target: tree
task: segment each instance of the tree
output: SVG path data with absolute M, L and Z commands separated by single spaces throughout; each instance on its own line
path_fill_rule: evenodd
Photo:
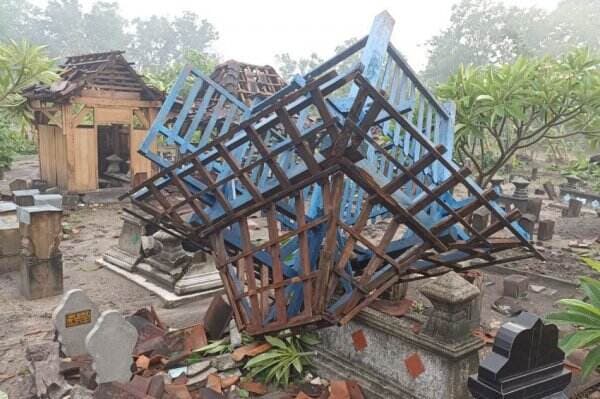
M 587 49 L 577 49 L 559 58 L 519 58 L 513 63 L 500 66 L 472 67 L 460 67 L 458 72 L 438 89 L 440 97 L 454 101 L 457 106 L 455 148 L 455 154 L 460 162 L 470 161 L 477 174 L 477 181 L 484 185 L 518 151 L 530 147 L 546 140 L 567 138 L 578 135 L 600 136 L 600 59 L 593 57 Z
M 81 54 L 92 51 L 85 43 L 85 34 L 82 21 L 84 17 L 81 5 L 78 0 L 49 0 L 42 14 L 42 20 L 38 25 L 43 35 L 39 44 L 47 45 L 49 51 L 53 56 L 62 57 Z
M 135 29 L 134 39 L 129 48 L 129 52 L 136 61 L 139 68 L 145 71 L 158 72 L 164 68 L 172 66 L 176 63 L 184 61 L 187 51 L 192 50 L 205 53 L 209 50 L 212 43 L 218 38 L 218 34 L 214 26 L 204 19 L 200 19 L 195 13 L 184 11 L 183 15 L 172 20 L 162 16 L 152 16 L 147 19 L 136 19 L 132 22 Z
M 540 48 L 540 54 L 548 54 L 557 55 L 576 47 L 587 47 L 596 51 L 600 51 L 600 36 L 598 28 L 598 22 L 600 19 L 600 0 L 562 0 L 552 12 L 547 17 L 545 23 L 548 33 Z
M 115 2 L 107 2 L 102 1 L 94 3 L 89 13 L 84 15 L 82 28 L 85 38 L 85 47 L 97 52 L 117 50 L 121 50 L 126 48 L 131 38 L 125 31 L 128 21 L 120 15 L 119 5 Z
M 289 81 L 294 76 L 298 74 L 300 75 L 304 75 L 322 63 L 324 61 L 314 52 L 307 57 L 301 57 L 297 59 L 292 58 L 289 53 L 285 53 L 277 54 L 275 57 L 278 67 L 279 72 L 285 81 Z
M 501 3 L 490 0 L 464 0 L 453 6 L 450 21 L 450 26 L 427 42 L 429 48 L 429 60 L 423 75 L 425 79 L 437 82 L 444 81 L 457 70 L 459 65 L 478 65 L 498 64 L 513 61 L 518 55 L 531 55 L 530 49 L 543 38 L 543 29 L 539 29 L 541 22 L 545 17 L 544 13 L 536 8 L 524 9 L 516 7 L 506 7 Z
M 282 53 L 275 56 L 278 65 L 278 69 L 280 74 L 284 80 L 289 81 L 295 74 L 304 75 L 321 64 L 324 60 L 320 56 L 315 53 L 311 53 L 308 57 L 302 57 L 295 59 L 288 53 Z M 339 64 L 339 70 L 341 74 L 347 71 L 359 61 L 360 53 L 356 53 Z M 358 39 L 354 37 L 347 40 L 335 47 L 334 54 L 339 54 L 358 41 Z
M 442 82 L 457 71 L 459 65 L 472 65 L 477 66 L 513 62 L 518 56 L 537 56 L 550 55 L 557 56 L 576 47 L 587 47 L 593 50 L 600 50 L 600 35 L 598 35 L 598 21 L 600 17 L 600 0 L 562 0 L 550 13 L 537 8 L 507 7 L 497 0 L 464 0 L 452 7 L 450 26 L 427 42 L 429 49 L 429 59 L 423 75 L 425 79 L 435 82 Z
M 183 61 L 172 64 L 156 72 L 145 72 L 144 77 L 145 81 L 150 85 L 162 91 L 169 91 L 179 74 L 186 64 L 188 64 L 198 69 L 204 74 L 209 75 L 214 71 L 218 61 L 216 57 L 212 55 L 199 52 L 195 50 L 190 50 L 185 53 Z
M 43 46 L 34 46 L 26 42 L 20 42 L 10 41 L 4 44 L 0 43 L 0 109 L 5 111 L 20 108 L 27 100 L 20 94 L 24 89 L 38 82 L 49 84 L 58 79 L 55 67 L 55 61 L 47 56 Z

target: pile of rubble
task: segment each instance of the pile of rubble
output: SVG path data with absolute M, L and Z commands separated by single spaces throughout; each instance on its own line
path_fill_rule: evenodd
M 57 341 L 27 346 L 26 355 L 34 381 L 32 394 L 40 398 L 95 398 L 100 399 L 119 398 L 208 399 L 253 397 L 302 399 L 309 398 L 363 398 L 360 387 L 353 381 L 329 381 L 307 374 L 302 384 L 290 386 L 281 391 L 248 375 L 247 361 L 270 351 L 274 347 L 268 342 L 274 339 L 256 340 L 240 334 L 231 319 L 232 309 L 220 296 L 215 296 L 201 323 L 180 329 L 171 329 L 160 320 L 153 308 L 143 308 L 124 318 L 117 310 L 99 312 L 97 306 L 79 289 L 68 291 L 53 313 Z

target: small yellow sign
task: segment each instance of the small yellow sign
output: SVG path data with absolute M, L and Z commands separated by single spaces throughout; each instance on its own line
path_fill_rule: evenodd
M 70 313 L 65 315 L 65 322 L 66 328 L 74 327 L 91 323 L 91 309 L 81 311 L 72 313 Z

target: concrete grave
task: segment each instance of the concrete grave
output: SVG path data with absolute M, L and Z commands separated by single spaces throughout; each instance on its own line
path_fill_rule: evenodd
M 34 206 L 46 205 L 50 205 L 62 210 L 63 205 L 62 204 L 62 195 L 58 194 L 39 194 L 34 196 Z
M 471 325 L 469 318 L 471 303 L 478 298 L 480 292 L 478 288 L 468 282 L 462 277 L 454 272 L 450 272 L 438 278 L 427 282 L 419 290 L 426 298 L 430 300 L 433 306 L 433 310 L 430 315 L 424 329 L 425 333 L 444 342 L 454 343 L 463 341 L 465 337 L 470 335 Z
M 199 250 L 193 255 L 191 265 L 187 271 L 175 284 L 174 289 L 176 294 L 183 295 L 195 292 L 213 290 L 223 286 L 218 270 L 216 268 L 214 259 L 212 255 Z
M 20 290 L 22 295 L 28 299 L 33 300 L 62 294 L 63 290 L 63 278 L 62 255 L 59 253 L 48 259 L 40 259 L 36 257 L 26 256 L 22 257 L 20 277 Z
M 87 351 L 91 356 L 93 360 L 92 366 L 96 373 L 96 380 L 98 384 L 117 381 L 120 382 L 128 382 L 131 377 L 131 366 L 133 362 L 132 354 L 138 337 L 137 329 L 131 324 L 125 320 L 118 311 L 110 310 L 102 313 L 94 326 L 85 339 L 85 344 Z
M 0 201 L 0 219 L 6 221 L 12 220 L 17 221 L 16 214 L 17 205 L 13 202 L 7 201 Z
M 490 221 L 490 212 L 487 208 L 483 207 L 473 212 L 471 225 L 479 232 L 483 231 L 488 225 Z
M 40 191 L 36 189 L 30 189 L 28 190 L 19 190 L 13 191 L 13 198 L 16 205 L 24 207 L 27 206 L 34 206 L 34 196 L 40 194 Z
M 434 310 L 429 319 L 410 313 L 401 318 L 392 317 L 369 308 L 364 309 L 346 325 L 319 330 L 321 343 L 316 346 L 317 354 L 316 367 L 320 376 L 331 379 L 349 379 L 357 381 L 362 388 L 366 398 L 389 399 L 395 398 L 426 399 L 461 399 L 469 397 L 465 382 L 469 374 L 476 371 L 479 363 L 478 350 L 484 345 L 481 340 L 471 335 L 469 313 L 472 302 L 479 296 L 479 290 L 455 273 L 451 272 L 429 283 L 422 293 L 434 303 Z M 354 348 L 352 337 L 359 329 L 368 345 L 359 352 Z M 420 333 L 423 323 L 426 328 Z
M 62 345 L 62 351 L 69 357 L 86 354 L 85 339 L 94 326 L 99 316 L 99 312 L 97 306 L 85 294 L 81 289 L 72 289 L 65 294 L 53 313 L 53 322 L 58 334 L 58 338 Z
M 144 261 L 138 264 L 137 268 L 138 272 L 172 289 L 174 288 L 175 284 L 187 271 L 191 263 L 191 255 L 184 250 L 180 239 L 161 230 L 153 235 L 155 242 L 156 254 L 144 259 Z
M 523 297 L 527 295 L 529 283 L 529 278 L 526 276 L 514 274 L 505 277 L 503 281 L 503 296 L 515 298 Z
M 104 261 L 122 268 L 128 271 L 134 271 L 139 260 L 142 254 L 142 238 L 146 233 L 146 223 L 139 219 L 127 214 L 122 215 L 123 223 L 117 246 L 112 246 L 103 256 Z
M 17 223 L 15 218 L 8 219 L 0 218 L 0 274 L 1 274 L 18 270 L 21 263 L 20 251 L 21 239 L 18 223 Z
M 562 216 L 565 217 L 571 218 L 578 217 L 580 216 L 583 203 L 577 199 L 573 198 L 569 199 L 568 208 L 569 209 L 563 210 Z
M 21 207 L 17 208 L 17 218 L 19 222 L 19 226 L 23 240 L 23 247 L 24 253 L 28 256 L 34 256 L 41 259 L 48 259 L 58 253 L 60 241 L 62 233 L 62 210 L 49 205 L 39 205 L 41 206 Z
M 555 225 L 555 221 L 553 220 L 542 220 L 539 222 L 538 231 L 538 240 L 543 241 L 547 241 L 552 239 L 554 232 Z

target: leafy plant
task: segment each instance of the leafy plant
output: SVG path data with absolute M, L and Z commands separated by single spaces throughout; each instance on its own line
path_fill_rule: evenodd
M 600 60 L 585 49 L 577 49 L 559 58 L 529 58 L 521 57 L 509 64 L 480 67 L 463 67 L 438 89 L 440 97 L 455 101 L 457 109 L 456 118 L 455 153 L 459 161 L 465 163 L 468 159 L 473 166 L 479 183 L 486 184 L 518 152 L 549 140 L 557 140 L 574 137 L 600 137 Z
M 581 257 L 580 259 L 587 265 L 594 270 L 598 272 L 600 272 L 600 261 L 587 257 Z
M 563 299 L 557 302 L 565 307 L 563 311 L 551 314 L 546 317 L 547 321 L 559 324 L 570 324 L 576 326 L 577 331 L 569 334 L 562 338 L 559 344 L 561 348 L 567 355 L 578 349 L 589 348 L 590 350 L 585 359 L 582 366 L 582 376 L 585 378 L 600 366 L 600 281 L 586 277 L 580 278 L 581 286 L 587 297 L 588 302 L 575 299 Z
M 267 383 L 274 383 L 280 386 L 287 386 L 293 377 L 301 377 L 305 371 L 311 364 L 310 358 L 314 353 L 306 350 L 308 345 L 316 345 L 319 341 L 315 336 L 307 334 L 303 334 L 281 338 L 266 336 L 265 339 L 273 346 L 270 350 L 253 358 L 247 362 L 244 368 L 250 371 L 250 377 L 257 377 L 262 379 Z
M 19 42 L 12 41 L 5 43 L 0 43 L 0 108 L 9 109 L 15 109 L 23 106 L 26 100 L 21 94 L 24 89 L 38 82 L 46 84 L 50 84 L 59 78 L 55 69 L 55 61 L 46 55 L 44 46 L 35 46 L 25 41 Z

